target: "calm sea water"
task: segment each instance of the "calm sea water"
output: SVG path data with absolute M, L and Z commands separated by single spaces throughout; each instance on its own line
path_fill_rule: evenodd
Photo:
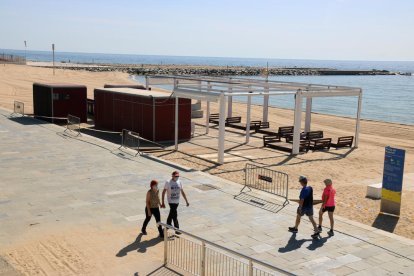
M 119 54 L 83 53 L 61 52 L 55 52 L 55 61 L 59 61 L 85 63 L 107 63 L 130 64 L 174 64 L 197 65 L 244 66 L 261 66 L 265 67 L 268 61 L 269 66 L 282 67 L 302 67 L 325 68 L 348 69 L 374 69 L 404 72 L 414 72 L 414 61 L 346 61 L 324 60 L 279 59 L 250 58 L 206 57 L 182 56 L 141 55 Z M 52 51 L 27 51 L 27 59 L 34 61 L 52 61 Z M 24 56 L 26 51 L 20 50 L 0 49 L 0 53 L 20 55 Z
M 397 76 L 271 76 L 271 80 L 289 81 L 362 87 L 363 91 L 362 117 L 368 119 L 414 125 L 414 76 Z M 321 60 L 297 60 L 275 59 L 241 58 L 199 57 L 140 55 L 106 54 L 84 53 L 55 52 L 55 61 L 68 61 L 82 63 L 108 63 L 131 64 L 185 64 L 235 66 L 233 65 L 252 66 L 265 66 L 268 61 L 270 66 L 283 67 L 307 67 L 349 69 L 370 69 L 387 70 L 399 72 L 414 72 L 414 61 L 400 62 L 384 61 L 343 61 Z M 328 114 L 354 117 L 356 113 L 356 98 L 342 97 L 338 98 L 318 98 L 313 100 L 313 111 Z M 52 53 L 45 51 L 27 51 L 27 59 L 35 61 L 52 61 Z M 292 96 L 271 97 L 271 105 L 286 108 L 293 108 L 294 101 Z M 4 50 L 0 49 L 0 53 L 19 55 L 24 56 L 25 52 L 21 50 Z M 131 76 L 137 81 L 144 82 L 143 78 L 139 76 Z M 263 98 L 254 98 L 253 102 L 260 104 Z M 241 97 L 241 101 L 246 100 Z
M 362 111 L 361 118 L 373 120 L 414 125 L 414 76 L 271 76 L 268 80 L 273 80 L 299 82 L 318 84 L 326 84 L 359 87 L 363 88 Z M 320 113 L 344 116 L 349 117 L 355 117 L 357 110 L 357 97 L 331 97 L 327 98 L 315 98 L 313 101 L 313 111 Z M 273 106 L 292 109 L 294 108 L 294 100 L 293 96 L 286 95 L 280 96 L 270 97 L 270 104 Z M 258 104 L 262 104 L 264 98 L 260 97 L 252 97 L 252 102 Z M 145 83 L 145 78 L 141 76 L 132 76 L 133 79 L 141 83 Z M 246 97 L 239 97 L 235 99 L 244 102 Z M 173 87 L 163 86 L 163 88 L 171 89 Z

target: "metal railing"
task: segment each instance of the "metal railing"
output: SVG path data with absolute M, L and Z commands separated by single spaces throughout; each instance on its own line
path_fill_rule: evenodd
M 65 132 L 67 132 L 67 131 L 76 133 L 76 136 L 80 136 L 81 134 L 80 118 L 73 115 L 68 114 L 67 117 L 67 122 Z
M 157 224 L 164 227 L 164 266 L 168 267 L 177 268 L 193 275 L 199 275 L 201 276 L 212 275 L 259 276 L 284 275 L 294 275 L 294 274 L 261 261 L 224 247 L 197 236 L 161 222 Z M 180 232 L 182 235 L 178 236 L 173 233 Z
M 285 202 L 284 205 L 288 203 L 288 188 L 289 178 L 288 174 L 281 172 L 262 167 L 252 164 L 246 164 L 244 169 L 245 173 L 245 185 L 240 192 L 244 192 L 242 191 L 246 188 L 252 188 L 270 193 L 285 198 Z
M 26 64 L 26 58 L 23 56 L 8 54 L 6 54 L 2 53 L 4 54 L 0 54 L 0 63 L 9 64 Z

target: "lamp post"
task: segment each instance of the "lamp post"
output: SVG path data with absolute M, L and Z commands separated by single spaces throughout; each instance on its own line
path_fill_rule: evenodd
M 55 48 L 55 44 L 53 42 L 52 47 L 52 51 L 53 55 L 52 53 L 53 63 L 53 75 L 55 75 L 55 56 L 54 52 Z
M 25 64 L 27 64 L 27 42 L 28 41 L 24 40 L 25 50 Z

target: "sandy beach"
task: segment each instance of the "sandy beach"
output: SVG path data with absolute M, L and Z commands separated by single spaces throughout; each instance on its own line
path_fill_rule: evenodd
M 402 213 L 392 232 L 402 236 L 414 239 L 414 204 L 412 200 L 414 193 L 414 126 L 362 120 L 361 126 L 360 147 L 354 150 L 343 149 L 326 152 L 315 152 L 297 156 L 292 158 L 283 153 L 271 150 L 266 152 L 266 156 L 259 156 L 263 154 L 261 135 L 254 135 L 249 145 L 241 145 L 238 151 L 245 149 L 253 158 L 233 161 L 220 166 L 214 165 L 210 162 L 197 157 L 197 155 L 215 153 L 215 149 L 204 149 L 200 147 L 193 151 L 190 143 L 180 144 L 180 152 L 166 151 L 152 153 L 163 158 L 189 167 L 207 172 L 243 184 L 243 168 L 247 162 L 256 162 L 269 168 L 285 172 L 291 175 L 290 188 L 297 188 L 296 178 L 300 175 L 306 175 L 315 191 L 315 197 L 318 198 L 322 190 L 322 181 L 326 178 L 332 178 L 337 189 L 337 214 L 368 225 L 375 225 L 386 229 L 390 224 L 386 217 L 378 217 L 380 201 L 365 198 L 366 188 L 368 184 L 380 183 L 382 179 L 384 147 L 389 146 L 406 149 L 405 179 L 402 202 Z M 107 83 L 134 83 L 126 73 L 114 72 L 94 72 L 63 70 L 57 70 L 54 77 L 52 69 L 26 66 L 8 65 L 0 67 L 0 106 L 12 110 L 14 100 L 24 101 L 26 113 L 32 113 L 32 82 L 43 82 L 54 83 L 59 82 L 83 84 L 88 87 L 88 97 L 93 97 L 93 89 Z M 312 121 L 312 130 L 324 130 L 326 137 L 336 137 L 354 134 L 355 120 L 336 116 L 313 114 Z M 269 119 L 271 127 L 275 127 L 293 124 L 293 111 L 270 107 Z M 198 136 L 195 140 L 203 138 L 205 119 L 197 119 L 197 132 Z M 246 108 L 244 104 L 236 103 L 234 107 L 234 114 L 243 116 Z M 261 119 L 261 106 L 255 106 L 252 111 L 252 118 Z M 226 136 L 230 139 L 234 135 L 242 139 L 243 132 L 236 133 Z M 217 130 L 212 128 L 210 134 L 213 140 Z M 213 113 L 218 107 L 212 104 Z

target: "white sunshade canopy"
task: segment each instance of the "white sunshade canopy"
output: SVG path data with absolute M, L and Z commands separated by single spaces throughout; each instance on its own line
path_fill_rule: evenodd
M 210 102 L 219 102 L 219 133 L 218 156 L 218 163 L 222 164 L 224 161 L 224 138 L 225 134 L 226 98 L 228 98 L 228 112 L 227 116 L 231 117 L 232 105 L 232 96 L 244 96 L 247 98 L 246 127 L 246 143 L 249 143 L 250 131 L 250 126 L 251 96 L 263 96 L 263 122 L 268 122 L 268 108 L 270 96 L 291 95 L 295 96 L 294 121 L 294 129 L 292 150 L 292 154 L 298 154 L 300 147 L 301 119 L 303 98 L 306 100 L 305 132 L 310 131 L 312 107 L 312 98 L 317 97 L 338 97 L 357 96 L 358 98 L 356 121 L 355 140 L 354 146 L 358 148 L 361 110 L 362 89 L 355 87 L 327 85 L 305 83 L 272 81 L 261 79 L 257 79 L 233 77 L 188 76 L 152 75 L 146 77 L 146 85 L 148 90 L 150 85 L 173 85 L 172 91 L 176 99 L 175 122 L 175 148 L 178 149 L 178 97 L 205 101 L 207 102 L 206 127 L 206 135 L 209 130 Z

